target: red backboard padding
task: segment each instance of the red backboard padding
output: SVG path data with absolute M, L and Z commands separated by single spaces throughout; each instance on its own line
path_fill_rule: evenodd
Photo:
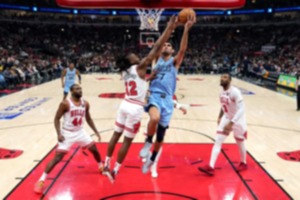
M 145 1 L 139 0 L 57 0 L 57 4 L 62 7 L 77 8 L 128 8 L 126 9 L 135 8 L 165 8 L 169 9 L 184 8 L 212 9 L 229 9 L 240 8 L 245 5 L 245 0 L 159 0 L 161 1 L 153 0 L 149 0 Z

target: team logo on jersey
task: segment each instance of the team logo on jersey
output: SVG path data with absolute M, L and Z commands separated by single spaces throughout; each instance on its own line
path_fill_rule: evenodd
M 132 79 L 136 79 L 137 77 L 137 75 L 133 74 L 128 74 L 124 75 L 124 80 L 127 80 L 131 78 Z

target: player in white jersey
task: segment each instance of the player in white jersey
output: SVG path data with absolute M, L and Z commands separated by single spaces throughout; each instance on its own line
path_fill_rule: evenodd
M 75 85 L 75 79 L 76 75 L 78 76 L 79 84 L 81 84 L 81 77 L 80 73 L 76 68 L 75 70 L 75 66 L 74 62 L 70 62 L 68 68 L 63 70 L 61 76 L 62 87 L 64 88 L 63 100 L 65 100 L 70 90 L 70 88 L 74 83 Z
M 79 84 L 73 84 L 70 89 L 72 96 L 68 99 L 63 101 L 60 105 L 56 113 L 55 119 L 54 121 L 58 140 L 58 144 L 56 152 L 54 157 L 47 165 L 44 172 L 35 186 L 34 191 L 37 193 L 42 193 L 45 181 L 47 176 L 58 163 L 62 160 L 64 156 L 69 150 L 73 144 L 77 144 L 84 148 L 87 148 L 93 155 L 98 164 L 99 170 L 101 173 L 104 167 L 99 153 L 94 142 L 90 136 L 86 134 L 83 128 L 83 122 L 85 117 L 88 124 L 95 133 L 98 138 L 99 143 L 100 141 L 100 136 L 98 131 L 94 124 L 89 112 L 90 106 L 88 102 L 82 99 L 82 90 Z M 62 116 L 64 117 L 63 124 L 62 128 L 60 128 L 60 120 Z
M 112 182 L 115 180 L 115 176 L 118 172 L 124 160 L 132 142 L 135 136 L 139 130 L 140 124 L 141 119 L 144 112 L 144 104 L 147 92 L 148 87 L 145 78 L 146 76 L 147 66 L 150 65 L 154 58 L 158 56 L 162 48 L 164 43 L 168 40 L 171 34 L 177 25 L 177 17 L 172 16 L 165 30 L 160 37 L 156 42 L 151 50 L 147 56 L 140 61 L 137 55 L 131 53 L 125 56 L 123 56 L 117 59 L 116 65 L 119 70 L 122 74 L 122 78 L 125 82 L 126 91 L 126 95 L 119 108 L 116 119 L 114 133 L 110 141 L 108 146 L 107 155 L 105 161 L 105 166 L 103 174 L 107 175 Z M 110 171 L 110 160 L 114 150 L 115 146 L 119 139 L 123 132 L 124 134 L 124 140 L 122 146 L 119 150 L 117 160 L 114 167 L 112 171 Z
M 201 171 L 211 176 L 215 175 L 214 174 L 214 170 L 216 161 L 221 149 L 223 143 L 231 131 L 233 131 L 236 142 L 238 146 L 241 160 L 239 164 L 236 168 L 237 171 L 242 171 L 247 169 L 246 158 L 246 150 L 244 141 L 247 136 L 247 128 L 245 116 L 245 111 L 243 98 L 241 93 L 239 89 L 231 85 L 231 75 L 226 73 L 221 76 L 221 85 L 223 89 L 220 94 L 221 109 L 218 120 L 218 125 L 217 134 L 213 148 L 211 154 L 210 161 L 209 165 L 197 168 Z

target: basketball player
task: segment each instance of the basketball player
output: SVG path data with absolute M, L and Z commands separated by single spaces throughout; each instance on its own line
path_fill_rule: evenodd
M 221 75 L 221 80 L 220 84 L 223 88 L 220 94 L 220 98 L 221 108 L 220 113 L 218 119 L 218 126 L 217 133 L 214 145 L 211 154 L 210 161 L 209 165 L 197 168 L 208 175 L 213 176 L 216 161 L 221 150 L 222 145 L 228 135 L 233 131 L 235 139 L 239 149 L 241 162 L 239 164 L 236 168 L 237 171 L 242 171 L 247 169 L 246 158 L 246 149 L 244 140 L 246 139 L 247 133 L 247 127 L 246 123 L 244 107 L 244 103 L 242 95 L 239 89 L 231 85 L 231 75 L 228 73 Z
M 82 90 L 79 84 L 75 84 L 70 87 L 72 97 L 63 101 L 60 105 L 56 113 L 54 122 L 56 131 L 57 132 L 58 142 L 57 151 L 56 149 L 55 157 L 48 163 L 44 172 L 35 186 L 34 191 L 37 193 L 42 193 L 43 191 L 44 183 L 48 175 L 57 164 L 62 160 L 64 156 L 69 150 L 73 144 L 77 143 L 82 147 L 88 149 L 93 155 L 98 164 L 99 171 L 102 172 L 104 166 L 95 144 L 91 137 L 86 134 L 83 128 L 83 118 L 86 118 L 87 123 L 92 129 L 95 133 L 98 138 L 99 143 L 100 141 L 100 137 L 99 133 L 94 124 L 89 111 L 90 107 L 88 102 L 82 99 Z M 60 120 L 63 115 L 64 118 L 62 130 L 60 127 Z
M 163 148 L 161 147 L 156 157 L 156 158 L 153 163 L 150 170 L 151 171 L 151 175 L 153 178 L 157 178 L 158 177 L 157 166 L 158 162 L 160 158 L 160 156 L 162 153 Z M 185 115 L 187 114 L 187 109 L 188 105 L 178 103 L 176 100 L 173 100 L 174 105 L 174 109 L 175 108 L 179 110 Z M 147 135 L 147 133 L 144 134 Z
M 71 62 L 68 68 L 63 70 L 61 76 L 62 88 L 63 86 L 64 90 L 63 100 L 65 100 L 70 90 L 70 88 L 74 83 L 75 85 L 75 79 L 76 75 L 78 76 L 79 84 L 81 84 L 81 77 L 80 72 L 76 69 L 75 68 L 74 62 Z
M 122 102 L 119 108 L 115 124 L 115 128 L 114 133 L 110 141 L 108 146 L 107 155 L 105 161 L 105 165 L 103 174 L 107 175 L 111 182 L 114 182 L 116 174 L 118 174 L 120 168 L 126 156 L 132 142 L 139 129 L 142 116 L 144 112 L 144 101 L 147 93 L 148 87 L 146 79 L 145 81 L 146 75 L 147 67 L 160 53 L 164 43 L 168 40 L 171 34 L 177 26 L 177 18 L 174 16 L 172 16 L 165 30 L 160 37 L 156 42 L 154 46 L 148 55 L 140 61 L 137 55 L 131 53 L 124 57 L 117 59 L 116 65 L 119 69 L 122 74 L 122 78 L 125 82 L 126 92 L 125 98 Z M 110 171 L 110 160 L 114 150 L 115 146 L 123 132 L 125 137 L 121 148 L 118 153 L 117 160 L 114 167 L 112 171 Z
M 174 58 L 171 54 L 175 53 L 171 43 L 167 42 L 164 45 L 159 59 L 158 59 L 155 67 L 150 78 L 154 77 L 155 75 L 155 79 L 151 81 L 150 88 L 150 94 L 146 110 L 149 114 L 150 118 L 147 131 L 148 135 L 144 146 L 140 152 L 140 156 L 143 158 L 148 157 L 142 168 L 142 173 L 147 173 L 154 162 L 163 142 L 165 133 L 169 125 L 170 120 L 174 109 L 173 99 L 172 98 L 175 92 L 176 86 L 176 79 L 178 70 L 183 60 L 185 52 L 187 48 L 188 40 L 188 34 L 190 29 L 195 22 L 195 17 L 189 17 L 187 22 L 185 23 L 183 35 L 181 41 L 180 48 L 178 53 Z M 152 145 L 152 139 L 155 132 L 157 132 L 156 140 L 152 154 L 148 154 Z

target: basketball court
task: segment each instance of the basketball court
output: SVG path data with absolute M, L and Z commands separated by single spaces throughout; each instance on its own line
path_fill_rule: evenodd
M 42 173 L 47 163 L 54 155 L 57 139 L 54 124 L 54 116 L 63 95 L 60 79 L 27 88 L 0 98 L 0 198 L 9 199 L 121 199 L 267 199 L 300 199 L 299 144 L 300 138 L 299 113 L 295 111 L 296 105 L 295 99 L 241 80 L 233 79 L 232 84 L 238 87 L 242 92 L 245 100 L 248 129 L 248 140 L 246 141 L 248 170 L 241 172 L 235 171 L 239 160 L 239 154 L 232 134 L 228 137 L 217 162 L 215 176 L 209 177 L 199 172 L 198 167 L 208 163 L 217 127 L 217 119 L 220 109 L 219 97 L 220 85 L 220 75 L 178 75 L 176 97 L 180 103 L 188 105 L 188 115 L 183 115 L 178 109 L 174 113 L 165 140 L 162 156 L 158 166 L 159 178 L 152 178 L 150 174 L 142 174 L 141 170 L 142 162 L 138 155 L 145 138 L 144 133 L 148 118 L 146 112 L 143 117 L 142 126 L 123 164 L 114 184 L 110 183 L 107 178 L 98 172 L 97 165 L 90 153 L 74 145 L 64 158 L 48 176 L 43 194 L 39 196 L 33 192 L 34 185 Z M 117 8 L 128 9 L 137 8 L 142 21 L 141 25 L 140 44 L 151 47 L 159 35 L 157 23 L 163 9 L 180 9 L 184 7 L 207 9 L 229 9 L 240 8 L 245 4 L 245 0 L 217 1 L 206 0 L 188 1 L 184 5 L 179 1 L 166 0 L 162 1 L 118 0 L 113 1 L 97 0 L 57 0 L 59 5 L 70 8 Z M 82 76 L 83 98 L 90 103 L 90 112 L 98 129 L 101 133 L 102 141 L 96 145 L 104 160 L 106 154 L 107 144 L 113 133 L 116 113 L 124 95 L 124 83 L 117 74 L 107 75 L 93 73 Z M 119 143 L 112 158 L 113 164 L 120 145 Z M 88 133 L 96 140 L 90 128 L 85 124 Z
M 237 79 L 233 79 L 233 84 L 239 87 L 243 92 L 246 105 L 246 113 L 248 125 L 248 138 L 247 143 L 249 170 L 239 173 L 235 172 L 235 166 L 239 160 L 239 155 L 232 136 L 228 137 L 216 166 L 216 173 L 214 177 L 209 177 L 202 174 L 196 168 L 208 162 L 216 128 L 216 121 L 219 111 L 219 76 L 184 76 L 180 75 L 177 82 L 177 90 L 176 95 L 179 102 L 190 105 L 187 115 L 182 115 L 181 111 L 176 110 L 171 121 L 171 125 L 166 137 L 166 141 L 158 171 L 159 175 L 157 179 L 152 178 L 150 174 L 144 175 L 141 171 L 142 162 L 137 156 L 145 137 L 143 133 L 148 117 L 144 114 L 141 128 L 114 184 L 110 183 L 106 177 L 98 173 L 97 166 L 91 154 L 75 146 L 49 176 L 46 182 L 46 188 L 43 195 L 38 195 L 33 192 L 33 186 L 42 172 L 47 162 L 52 157 L 57 140 L 53 122 L 55 112 L 62 98 L 62 88 L 60 88 L 60 79 L 40 85 L 0 98 L 2 114 L 21 113 L 14 117 L 0 120 L 0 148 L 22 150 L 22 154 L 14 158 L 0 159 L 0 168 L 2 180 L 0 184 L 0 197 L 10 199 L 72 199 L 242 199 L 299 199 L 299 163 L 283 160 L 276 154 L 280 151 L 290 151 L 299 150 L 299 117 L 295 109 L 295 99 L 254 85 Z M 96 145 L 104 159 L 107 144 L 113 132 L 114 120 L 124 89 L 119 75 L 109 75 L 94 74 L 82 76 L 83 97 L 90 102 L 92 115 L 97 127 L 101 132 L 102 142 Z M 92 135 L 91 130 L 87 127 L 88 132 Z M 113 160 L 117 157 L 114 153 Z

